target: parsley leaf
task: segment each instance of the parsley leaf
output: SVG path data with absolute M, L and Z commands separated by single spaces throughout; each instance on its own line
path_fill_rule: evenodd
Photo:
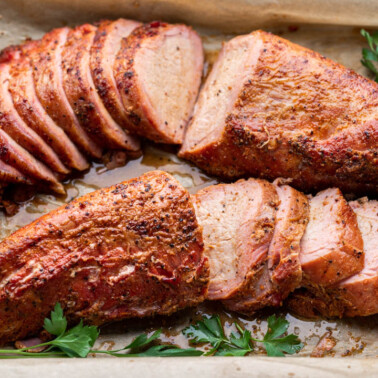
M 196 323 L 195 325 L 192 325 L 183 330 L 183 334 L 190 339 L 191 344 L 209 343 L 213 348 L 205 355 L 228 356 L 243 356 L 254 349 L 253 348 L 250 343 L 251 339 L 251 335 L 249 331 L 243 330 L 238 326 L 237 327 L 238 333 L 232 333 L 229 339 L 225 335 L 219 316 L 212 316 Z
M 252 341 L 263 343 L 269 357 L 270 356 L 284 356 L 284 353 L 293 354 L 299 351 L 303 346 L 297 336 L 292 334 L 283 337 L 288 328 L 289 324 L 284 318 L 276 318 L 274 315 L 268 318 L 268 330 L 263 340 L 260 340 L 252 338 L 250 331 L 244 329 L 236 323 L 234 323 L 238 333 L 232 333 L 228 339 L 225 335 L 219 316 L 212 316 L 196 323 L 183 330 L 183 334 L 188 338 L 192 344 L 209 343 L 213 348 L 205 355 L 226 356 L 243 356 L 253 351 Z
M 228 340 L 225 337 L 222 325 L 219 316 L 212 316 L 196 323 L 195 325 L 192 325 L 184 329 L 182 332 L 185 336 L 189 338 L 193 344 L 206 343 L 210 343 L 215 349 L 219 349 L 220 344 Z
M 263 343 L 267 352 L 268 356 L 273 356 L 280 357 L 284 356 L 284 352 L 288 354 L 293 354 L 297 352 L 303 348 L 303 344 L 302 344 L 297 336 L 293 334 L 281 337 L 288 329 L 289 323 L 286 319 L 282 318 L 277 318 L 274 314 L 268 318 L 268 329 L 262 341 L 254 339 L 254 341 L 261 342 Z
M 51 319 L 45 318 L 44 323 L 44 329 L 48 332 L 53 335 L 58 336 L 62 334 L 66 331 L 67 325 L 67 321 L 63 314 L 63 311 L 61 306 L 58 302 L 54 308 L 54 309 L 51 313 Z
M 361 35 L 367 40 L 370 50 L 366 48 L 362 48 L 362 56 L 361 63 L 372 72 L 375 76 L 375 81 L 378 82 L 378 71 L 377 66 L 373 63 L 378 61 L 378 32 L 371 34 L 362 28 Z
M 265 346 L 268 356 L 284 356 L 284 353 L 293 354 L 299 351 L 303 346 L 297 336 L 291 335 L 283 336 L 287 331 L 289 323 L 284 319 L 273 316 L 268 318 L 268 330 L 263 340 L 258 340 L 251 337 L 251 331 L 242 328 L 239 324 L 233 323 L 237 330 L 227 337 L 225 333 L 219 316 L 206 317 L 182 331 L 192 344 L 209 344 L 212 348 L 206 353 L 198 349 L 192 348 L 183 349 L 173 345 L 163 345 L 155 343 L 161 334 L 161 330 L 157 330 L 149 336 L 145 333 L 138 335 L 131 343 L 120 349 L 107 351 L 92 349 L 99 335 L 99 327 L 83 325 L 82 321 L 74 327 L 67 330 L 67 320 L 59 303 L 56 305 L 49 319 L 44 320 L 44 329 L 57 337 L 53 340 L 33 346 L 20 349 L 8 349 L 0 350 L 0 359 L 13 358 L 38 357 L 42 358 L 53 357 L 87 357 L 89 353 L 110 355 L 116 357 L 147 357 L 157 356 L 162 357 L 210 355 L 221 356 L 244 356 L 253 351 L 253 342 L 261 342 Z M 46 347 L 40 352 L 35 353 L 29 350 L 44 347 Z
M 99 335 L 98 327 L 92 326 L 83 326 L 82 320 L 79 324 L 55 339 L 50 342 L 50 345 L 59 349 L 64 352 L 67 356 L 72 357 L 86 357 L 89 353 Z

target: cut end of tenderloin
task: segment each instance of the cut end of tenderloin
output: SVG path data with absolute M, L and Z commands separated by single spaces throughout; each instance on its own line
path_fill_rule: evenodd
M 201 91 L 194 110 L 193 118 L 187 129 L 182 147 L 180 151 L 181 156 L 189 159 L 208 145 L 210 146 L 219 139 L 224 131 L 225 122 L 226 118 L 233 108 L 245 81 L 248 80 L 248 73 L 247 66 L 252 67 L 257 61 L 262 42 L 248 35 L 236 37 L 224 44 L 222 49 Z
M 339 189 L 333 188 L 322 191 L 310 200 L 310 215 L 308 224 L 301 243 L 301 248 L 300 259 L 305 281 L 312 285 L 328 286 L 336 283 L 357 273 L 362 270 L 364 264 L 363 247 L 363 242 L 361 233 L 358 227 L 356 216 Z
M 199 191 L 193 198 L 198 221 L 203 229 L 203 237 L 205 245 L 205 255 L 209 258 L 210 268 L 210 283 L 208 293 L 208 299 L 215 300 L 235 299 L 235 306 L 239 299 L 250 295 L 250 287 L 259 275 L 261 268 L 266 262 L 268 258 L 268 250 L 272 238 L 278 201 L 277 194 L 273 185 L 265 181 L 251 179 L 239 181 L 233 184 L 223 184 L 211 186 Z
M 190 27 L 183 25 L 171 25 L 158 22 L 154 22 L 138 28 L 123 42 L 115 63 L 114 70 L 117 83 L 129 120 L 129 130 L 154 141 L 163 143 L 182 144 L 184 131 L 191 116 L 200 85 L 204 59 L 201 39 Z

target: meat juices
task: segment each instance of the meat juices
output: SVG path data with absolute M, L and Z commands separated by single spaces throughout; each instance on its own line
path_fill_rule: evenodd
M 312 192 L 335 186 L 346 192 L 378 194 L 378 84 L 359 75 L 315 52 L 263 31 L 256 31 L 251 34 L 234 38 L 224 45 L 216 62 L 201 91 L 179 155 L 193 162 L 210 174 L 229 179 L 250 176 L 272 180 L 278 177 L 291 178 L 292 185 L 298 189 Z
M 203 301 L 207 290 L 209 272 L 207 259 L 203 253 L 203 241 L 189 193 L 171 176 L 163 172 L 155 171 L 106 189 L 95 191 L 53 211 L 15 233 L 0 243 L 0 343 L 27 337 L 41 329 L 44 320 L 57 302 L 61 304 L 70 322 L 82 319 L 89 323 L 98 325 L 108 322 L 133 317 L 150 316 L 156 314 L 168 314 Z

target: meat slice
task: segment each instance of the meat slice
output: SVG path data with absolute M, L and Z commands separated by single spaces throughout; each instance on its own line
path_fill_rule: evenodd
M 88 163 L 61 128 L 58 127 L 45 111 L 40 102 L 35 91 L 33 76 L 33 69 L 30 60 L 38 49 L 39 41 L 32 41 L 22 46 L 18 59 L 14 59 L 11 64 L 10 74 L 9 89 L 12 95 L 14 106 L 25 123 L 39 135 L 56 153 L 60 159 L 67 167 L 79 170 L 84 170 L 88 168 Z M 62 173 L 68 173 L 68 169 L 64 169 Z
M 58 181 L 52 172 L 47 167 L 37 160 L 29 153 L 18 144 L 6 133 L 0 127 L 0 158 L 3 162 L 21 172 L 32 181 L 34 185 L 38 185 L 40 187 L 46 187 L 51 189 L 60 194 L 65 193 L 64 187 Z
M 69 137 L 84 153 L 93 158 L 100 158 L 102 154 L 101 148 L 92 140 L 80 124 L 73 110 L 70 105 L 63 88 L 62 55 L 62 51 L 65 45 L 70 28 L 61 28 L 55 29 L 44 35 L 39 44 L 39 49 L 33 57 L 33 72 L 36 92 L 41 103 L 45 110 L 58 126 L 62 128 Z
M 246 181 L 242 180 L 232 184 L 224 184 L 207 187 L 193 196 L 198 222 L 202 226 L 205 246 L 205 255 L 209 258 L 210 268 L 210 280 L 208 298 L 212 300 L 223 300 L 227 307 L 233 310 L 241 312 L 249 312 L 248 303 L 244 300 L 254 293 L 254 285 L 258 281 L 264 267 L 268 260 L 268 251 L 273 235 L 278 197 L 274 186 L 265 181 L 251 179 Z
M 91 59 L 90 63 L 93 80 L 99 95 L 109 113 L 116 122 L 125 129 L 127 129 L 128 119 L 126 110 L 123 105 L 121 96 L 118 90 L 114 75 L 113 68 L 116 57 L 121 46 L 122 39 L 127 37 L 135 28 L 143 25 L 135 21 L 123 19 L 119 19 L 115 21 L 104 20 L 97 26 L 97 30 L 91 50 Z
M 70 322 L 81 319 L 90 324 L 99 324 L 131 317 L 140 317 L 158 314 L 169 314 L 182 308 L 195 305 L 204 300 L 208 284 L 208 262 L 203 252 L 202 236 L 189 194 L 174 178 L 164 172 L 154 171 L 112 187 L 92 192 L 46 215 L 15 233 L 0 243 L 0 344 L 19 339 L 36 333 L 42 328 L 44 319 L 58 301 L 62 306 Z
M 305 196 L 289 186 L 276 182 L 275 187 L 277 191 L 279 202 L 273 234 L 269 247 L 267 255 L 267 260 L 262 265 L 247 290 L 241 293 L 234 298 L 225 302 L 226 306 L 232 310 L 247 314 L 251 314 L 256 311 L 265 307 L 278 306 L 282 305 L 284 299 L 295 289 L 300 286 L 302 278 L 302 272 L 299 260 L 300 242 L 306 227 L 308 220 L 308 200 Z
M 340 285 L 340 289 L 348 303 L 345 315 L 350 316 L 365 316 L 378 313 L 378 201 L 368 201 L 366 198 L 359 201 L 355 201 L 350 203 L 353 210 L 356 214 L 359 228 L 362 234 L 365 257 L 363 270 L 357 274 L 344 281 Z
M 328 286 L 336 283 L 361 271 L 364 265 L 363 248 L 363 240 L 357 222 L 356 215 L 342 195 L 339 189 L 333 188 L 320 192 L 310 200 L 310 212 L 309 221 L 301 242 L 301 247 L 300 260 L 302 267 L 305 282 L 312 286 Z
M 82 126 L 97 143 L 103 147 L 109 149 L 124 149 L 137 153 L 140 149 L 140 144 L 138 140 L 130 135 L 125 133 L 122 129 L 112 118 L 106 109 L 97 92 L 91 75 L 90 64 L 90 52 L 96 33 L 97 28 L 89 24 L 85 24 L 75 28 L 68 33 L 66 44 L 62 52 L 63 84 L 64 90 L 69 102 Z
M 248 35 L 236 37 L 225 44 L 201 92 L 179 156 L 192 161 L 208 173 L 230 179 L 242 176 L 251 176 L 272 179 L 279 177 L 293 178 L 292 186 L 311 192 L 335 186 L 347 192 L 378 193 L 378 84 L 365 78 L 314 52 L 266 32 L 256 31 Z
M 9 64 L 1 63 L 0 66 L 0 129 L 5 131 L 13 140 L 28 151 L 34 156 L 46 164 L 53 170 L 59 173 L 67 173 L 66 169 L 54 151 L 30 128 L 25 124 L 19 115 L 14 106 L 10 92 L 9 93 L 10 68 Z
M 365 198 L 358 201 L 351 202 L 350 204 L 357 216 L 358 225 L 363 237 L 365 258 L 364 263 L 364 268 L 358 273 L 335 285 L 326 288 L 319 293 L 313 293 L 306 290 L 302 289 L 295 293 L 290 299 L 288 303 L 290 308 L 299 315 L 312 318 L 320 316 L 326 317 L 359 316 L 366 316 L 378 313 L 378 205 L 378 201 L 369 201 Z
M 0 160 L 0 182 L 5 183 L 24 183 L 30 184 L 31 182 L 27 177 L 23 175 L 20 171 Z
M 129 121 L 128 126 L 132 132 L 157 142 L 177 144 L 181 144 L 183 139 L 183 133 L 192 114 L 193 107 L 197 96 L 201 80 L 203 64 L 203 50 L 200 38 L 192 29 L 184 25 L 175 25 L 157 22 L 137 28 L 128 38 L 124 39 L 114 65 L 115 77 Z
M 295 289 L 300 286 L 302 279 L 302 270 L 299 257 L 300 253 L 300 243 L 309 220 L 309 202 L 306 196 L 287 185 L 283 185 L 278 179 L 275 183 L 280 203 L 278 208 L 273 238 L 270 245 L 268 254 L 269 258 L 267 269 L 269 273 L 269 280 L 266 285 L 257 285 L 264 288 L 260 290 L 266 299 L 265 302 L 270 305 L 274 304 L 281 305 L 283 300 Z M 259 299 L 256 304 L 263 301 Z

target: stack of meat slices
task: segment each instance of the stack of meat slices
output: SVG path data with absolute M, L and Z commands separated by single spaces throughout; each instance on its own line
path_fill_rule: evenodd
M 62 28 L 53 30 L 37 41 L 29 41 L 19 46 L 11 46 L 0 53 L 0 183 L 29 183 L 61 193 L 65 191 L 59 181 L 72 170 L 87 170 L 89 159 L 100 159 L 105 150 L 124 150 L 130 158 L 141 154 L 139 136 L 159 142 L 181 144 L 185 127 L 191 115 L 200 85 L 203 63 L 203 52 L 200 38 L 192 29 L 184 25 L 173 25 L 157 22 L 145 25 L 129 20 L 120 19 L 115 21 L 104 21 L 95 26 L 87 24 L 72 29 Z
M 279 181 L 272 184 L 261 180 L 250 179 L 234 183 L 211 186 L 200 191 L 193 197 L 199 223 L 203 228 L 205 251 L 210 263 L 210 279 L 208 299 L 221 300 L 228 309 L 249 315 L 264 307 L 280 305 L 294 289 L 302 287 L 289 298 L 289 307 L 298 314 L 306 317 L 325 316 L 364 316 L 378 313 L 378 211 L 377 201 L 353 202 L 349 204 L 338 189 L 328 189 L 313 197 L 308 197 Z
M 70 321 L 81 319 L 97 325 L 120 319 L 171 313 L 185 307 L 195 305 L 206 299 L 222 301 L 226 308 L 247 315 L 268 306 L 279 306 L 294 291 L 289 300 L 290 306 L 300 315 L 349 316 L 378 314 L 378 266 L 377 262 L 378 202 L 363 200 L 348 204 L 338 189 L 329 189 L 310 199 L 281 181 L 271 183 L 257 179 L 242 180 L 235 183 L 210 186 L 192 196 L 172 177 L 165 172 L 155 171 L 115 186 L 88 194 L 54 211 L 15 233 L 0 243 L 0 344 L 37 333 L 56 302 L 61 303 Z

